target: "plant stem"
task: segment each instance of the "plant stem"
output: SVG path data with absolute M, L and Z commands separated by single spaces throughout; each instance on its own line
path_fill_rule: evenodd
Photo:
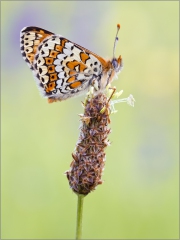
M 81 239 L 82 233 L 82 220 L 83 206 L 83 202 L 85 195 L 79 194 L 77 194 L 78 198 L 77 207 L 77 215 L 76 230 L 76 240 L 77 240 Z

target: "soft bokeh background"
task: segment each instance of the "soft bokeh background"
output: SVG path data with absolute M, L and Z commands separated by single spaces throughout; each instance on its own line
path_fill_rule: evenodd
M 113 46 L 117 23 L 121 24 L 116 52 L 116 56 L 122 55 L 124 62 L 124 68 L 117 81 L 113 83 L 119 90 L 124 89 L 123 98 L 132 93 L 136 100 L 134 109 L 124 103 L 116 105 L 117 113 L 111 116 L 111 125 L 112 131 L 110 138 L 112 145 L 107 150 L 107 160 L 103 178 L 106 182 L 85 198 L 83 221 L 83 239 L 178 239 L 178 233 L 178 137 L 179 55 L 179 2 L 169 1 L 137 1 L 100 1 L 28 1 L 3 1 L 1 5 L 1 54 L 2 137 L 2 238 L 21 239 L 72 239 L 75 235 L 76 210 L 77 198 L 69 187 L 67 179 L 63 173 L 68 169 L 72 159 L 71 154 L 78 138 L 79 114 L 83 112 L 81 104 L 83 96 L 65 101 L 60 103 L 48 104 L 46 100 L 40 97 L 31 72 L 21 56 L 19 48 L 19 31 L 26 26 L 38 26 L 62 35 L 104 57 L 112 57 Z

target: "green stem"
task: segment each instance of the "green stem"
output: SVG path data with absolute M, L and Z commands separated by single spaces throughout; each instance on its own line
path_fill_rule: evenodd
M 77 194 L 78 198 L 77 207 L 77 216 L 76 231 L 76 240 L 77 240 L 81 239 L 82 233 L 82 220 L 83 206 L 83 202 L 85 195 Z

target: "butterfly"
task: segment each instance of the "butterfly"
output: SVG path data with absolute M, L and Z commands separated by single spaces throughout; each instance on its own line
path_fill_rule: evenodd
M 27 63 L 33 74 L 38 87 L 42 95 L 47 98 L 49 103 L 60 101 L 76 96 L 89 90 L 92 85 L 96 91 L 103 91 L 106 87 L 122 69 L 123 65 L 121 55 L 117 58 L 114 57 L 115 46 L 118 39 L 117 35 L 120 28 L 120 24 L 117 24 L 117 32 L 114 45 L 113 54 L 113 58 L 110 60 L 106 60 L 98 55 L 60 35 L 55 34 L 42 28 L 32 26 L 23 28 L 20 34 L 20 48 L 23 58 Z

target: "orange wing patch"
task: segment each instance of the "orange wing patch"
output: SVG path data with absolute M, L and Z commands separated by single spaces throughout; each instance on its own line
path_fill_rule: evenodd
M 61 52 L 63 51 L 63 47 L 60 45 L 56 45 L 55 50 Z
M 56 44 L 55 49 L 57 51 L 62 53 L 63 51 L 64 46 L 65 48 L 65 43 L 69 41 L 68 40 L 63 38 L 61 38 L 61 42 L 59 46 L 59 44 Z
M 80 57 L 83 63 L 86 63 L 87 60 L 91 58 L 86 54 L 87 53 L 81 52 L 80 55 Z
M 55 71 L 55 66 L 54 65 L 50 65 L 49 67 L 48 65 L 48 73 L 54 73 Z
M 45 60 L 46 65 L 52 65 L 54 60 L 53 58 L 46 57 Z
M 68 82 L 71 83 L 69 82 L 74 82 L 75 80 L 75 76 L 70 77 L 67 81 Z
M 35 53 L 33 51 L 32 53 L 28 53 L 26 56 L 30 63 L 32 64 L 32 61 L 33 63 Z
M 76 82 L 75 82 L 69 85 L 71 89 L 72 88 L 73 89 L 78 87 L 83 84 L 81 83 L 83 82 L 78 81 Z
M 66 64 L 68 68 L 76 71 L 77 72 L 82 72 L 87 68 L 85 64 L 82 63 L 75 60 L 74 61 L 68 62 L 66 63 L 68 64 Z
M 52 92 L 55 88 L 56 85 L 55 82 L 50 82 L 52 83 L 47 84 L 45 89 L 47 93 Z
M 77 72 L 73 70 L 70 70 L 69 73 L 70 76 L 72 76 L 76 74 L 77 74 Z
M 58 79 L 57 74 L 58 73 L 53 73 L 51 74 L 50 75 L 50 79 L 51 83 L 52 81 L 56 81 Z
M 69 41 L 68 40 L 63 38 L 63 40 L 61 37 L 61 46 L 64 47 L 65 47 L 65 43 Z
M 51 50 L 49 56 L 51 58 L 56 58 L 58 53 L 57 51 Z

